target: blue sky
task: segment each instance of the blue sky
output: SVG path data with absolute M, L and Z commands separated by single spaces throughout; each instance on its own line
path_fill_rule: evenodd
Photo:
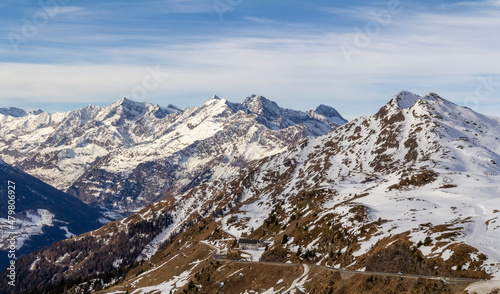
M 215 0 L 84 1 L 70 0 L 4 0 L 0 5 L 0 107 L 13 106 L 29 109 L 40 108 L 50 112 L 65 111 L 91 104 L 105 106 L 125 96 L 135 100 L 166 105 L 171 103 L 179 107 L 198 106 L 215 94 L 237 103 L 250 94 L 263 95 L 284 107 L 307 110 L 322 104 L 331 105 L 349 119 L 374 113 L 400 90 L 409 90 L 421 95 L 434 92 L 458 104 L 468 106 L 482 113 L 500 116 L 500 0 L 462 2 L 456 1 L 305 1 Z

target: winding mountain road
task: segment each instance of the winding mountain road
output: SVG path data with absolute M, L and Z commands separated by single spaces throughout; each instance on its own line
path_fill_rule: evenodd
M 302 267 L 306 266 L 310 268 L 321 268 L 348 274 L 352 274 L 373 275 L 394 277 L 417 278 L 427 279 L 434 280 L 441 280 L 446 283 L 461 284 L 469 284 L 477 282 L 486 281 L 481 279 L 460 278 L 452 277 L 447 277 L 431 276 L 419 275 L 403 274 L 380 272 L 360 271 L 343 269 L 324 266 L 312 264 L 292 263 L 269 262 L 253 261 L 237 261 L 226 259 L 217 258 L 217 260 L 229 263 L 252 264 L 258 264 L 280 266 L 302 266 Z
M 313 264 L 293 263 L 274 262 L 252 261 L 241 261 L 228 259 L 224 258 L 220 255 L 214 255 L 214 259 L 228 263 L 251 264 L 256 264 L 280 266 L 284 266 L 288 267 L 293 266 L 299 266 L 304 268 L 304 273 L 298 280 L 302 280 L 306 274 L 308 276 L 310 268 L 321 268 L 339 272 L 342 274 L 353 275 L 357 274 L 396 277 L 413 278 L 418 279 L 418 278 L 434 280 L 441 280 L 448 284 L 459 284 L 466 285 L 487 280 L 482 279 L 461 278 L 453 277 L 447 277 L 431 276 L 393 273 L 381 272 L 362 271 L 343 269 Z M 217 247 L 205 242 L 200 242 L 213 249 L 218 249 Z M 482 231 L 480 226 L 476 231 L 479 236 Z M 478 206 L 474 209 L 480 209 Z

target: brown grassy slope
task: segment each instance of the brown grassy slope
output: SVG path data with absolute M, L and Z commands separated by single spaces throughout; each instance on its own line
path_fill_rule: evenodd
M 107 293 L 113 290 L 119 290 L 132 292 L 136 289 L 143 287 L 158 285 L 187 270 L 191 270 L 190 283 L 184 286 L 178 293 L 242 293 L 250 290 L 260 292 L 268 290 L 272 288 L 276 291 L 285 291 L 289 289 L 293 282 L 305 273 L 302 267 L 297 265 L 285 265 L 221 262 L 213 259 L 214 249 L 199 241 L 214 238 L 228 238 L 227 234 L 216 229 L 218 224 L 211 220 L 206 220 L 176 237 L 170 245 L 160 251 L 150 260 L 129 271 L 124 281 L 118 285 L 97 293 Z M 428 280 L 405 277 L 395 277 L 343 274 L 323 268 L 310 267 L 310 271 L 305 286 L 308 293 L 463 293 L 465 285 L 449 285 L 437 280 Z M 149 270 L 153 270 L 145 274 Z
M 128 271 L 127 275 L 121 283 L 111 288 L 96 293 L 106 293 L 112 290 L 132 291 L 138 288 L 157 285 L 170 280 L 174 277 L 188 270 L 195 272 L 199 269 L 210 265 L 213 261 L 213 255 L 216 251 L 207 245 L 199 243 L 202 240 L 209 239 L 216 229 L 216 222 L 204 220 L 198 224 L 194 225 L 185 232 L 176 237 L 169 245 L 159 251 L 149 260 L 145 261 Z
M 324 269 L 313 269 L 311 272 L 312 279 L 305 285 L 310 293 L 326 294 L 333 293 L 345 294 L 356 293 L 381 293 L 379 294 L 404 293 L 413 294 L 420 293 L 424 294 L 441 293 L 465 293 L 465 289 L 466 285 L 450 285 L 438 280 L 431 280 L 403 277 L 376 276 L 368 275 L 354 275 L 345 279 L 341 278 L 339 273 L 332 272 Z
M 247 291 L 254 291 L 261 293 L 270 289 L 278 293 L 290 290 L 294 281 L 302 276 L 304 270 L 299 266 L 282 266 L 262 264 L 255 264 L 230 263 L 226 264 L 215 264 L 205 268 L 192 278 L 192 287 L 186 285 L 179 293 L 243 293 Z M 381 293 L 385 294 L 390 293 L 464 293 L 465 285 L 451 285 L 439 280 L 429 280 L 416 278 L 361 275 L 348 275 L 343 277 L 341 273 L 322 268 L 310 268 L 304 288 L 296 293 L 316 293 L 320 294 L 339 293 Z

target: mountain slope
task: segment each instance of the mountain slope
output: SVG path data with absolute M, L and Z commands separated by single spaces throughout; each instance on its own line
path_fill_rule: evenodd
M 445 100 L 435 94 L 422 97 L 403 91 L 396 96 L 374 116 L 358 119 L 325 136 L 305 142 L 301 146 L 250 167 L 236 182 L 224 187 L 225 195 L 237 195 L 238 205 L 218 221 L 219 228 L 237 237 L 244 235 L 271 241 L 274 245 L 262 256 L 264 260 L 279 260 L 284 262 L 295 256 L 301 260 L 333 266 L 433 275 L 473 277 L 486 277 L 485 273 L 498 276 L 498 236 L 495 224 L 499 207 L 494 202 L 500 190 L 495 179 L 499 174 L 497 145 L 500 139 L 499 119 L 484 116 Z M 203 194 L 216 195 L 220 184 L 214 183 L 211 188 L 206 188 L 201 192 L 192 191 L 190 197 Z M 239 189 L 229 187 L 246 187 L 238 195 Z M 399 255 L 402 263 L 394 261 Z M 467 133 L 469 142 L 463 140 Z M 286 234 L 289 241 L 283 242 Z
M 101 216 L 96 210 L 89 207 L 79 200 L 54 188 L 31 176 L 24 173 L 0 160 L 0 194 L 2 200 L 0 204 L 0 225 L 2 229 L 0 248 L 2 255 L 0 266 L 4 268 L 7 264 L 7 256 L 8 244 L 6 240 L 12 238 L 16 240 L 17 257 L 42 248 L 60 240 L 98 228 L 102 225 L 98 220 Z M 14 214 L 9 216 L 14 217 L 14 225 L 8 220 L 8 210 L 9 200 L 14 200 Z M 14 191 L 14 199 L 8 198 L 8 189 Z
M 500 119 L 481 115 L 469 109 L 458 106 L 432 93 L 423 97 L 402 91 L 373 116 L 359 118 L 324 136 L 309 139 L 278 154 L 249 163 L 247 167 L 222 179 L 212 178 L 171 199 L 155 203 L 122 221 L 107 225 L 95 232 L 79 237 L 80 242 L 90 243 L 99 240 L 110 246 L 118 235 L 129 231 L 136 221 L 154 224 L 159 215 L 167 213 L 172 218 L 169 226 L 155 227 L 154 233 L 136 245 L 141 247 L 140 253 L 117 252 L 113 258 L 128 260 L 124 267 L 132 270 L 138 266 L 129 260 L 162 260 L 161 266 L 151 264 L 151 271 L 139 281 L 131 275 L 123 283 L 131 289 L 157 289 L 161 283 L 149 277 L 175 265 L 162 248 L 199 248 L 201 239 L 224 251 L 234 246 L 233 239 L 245 236 L 270 242 L 265 251 L 259 253 L 260 260 L 278 262 L 299 262 L 370 271 L 471 278 L 500 278 L 500 264 L 497 220 L 500 207 L 497 202 L 499 166 Z M 76 274 L 86 267 L 86 256 L 80 256 L 61 264 L 46 264 L 50 272 L 60 272 L 63 267 L 72 268 L 71 273 L 61 273 L 51 281 L 59 283 L 80 277 L 95 280 L 98 270 L 93 270 L 84 275 Z M 27 266 L 43 256 L 57 259 L 57 244 L 25 258 L 20 262 Z M 181 281 L 196 281 L 197 268 L 185 268 Z M 33 285 L 41 286 L 47 281 L 31 272 L 25 272 Z M 107 247 L 92 246 L 90 255 L 106 253 Z M 297 280 L 302 286 L 314 277 L 304 275 Z M 60 242 L 72 246 L 72 239 Z M 226 275 L 239 274 L 236 269 Z M 198 261 L 194 256 L 187 263 Z M 263 289 L 272 293 L 280 290 Z
M 263 97 L 252 95 L 241 104 L 228 102 L 215 96 L 200 107 L 188 108 L 183 111 L 171 105 L 165 108 L 150 104 L 131 101 L 125 98 L 107 107 L 103 108 L 92 106 L 66 113 L 32 113 L 20 117 L 0 115 L 1 128 L 0 153 L 6 161 L 77 197 L 87 203 L 108 209 L 110 217 L 119 217 L 115 213 L 127 213 L 138 210 L 152 202 L 184 191 L 213 177 L 218 178 L 246 166 L 251 161 L 281 152 L 291 145 L 309 136 L 315 136 L 327 133 L 339 126 L 338 122 L 345 122 L 336 111 L 327 113 L 335 117 L 327 117 L 313 111 L 307 113 L 280 108 L 273 102 Z

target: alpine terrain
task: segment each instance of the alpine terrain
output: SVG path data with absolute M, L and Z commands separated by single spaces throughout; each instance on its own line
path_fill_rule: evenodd
M 323 106 L 306 113 L 283 110 L 264 98 L 253 96 L 237 105 L 215 97 L 200 107 L 181 111 L 172 107 L 161 111 L 160 118 L 145 120 L 164 108 L 123 100 L 107 108 L 90 107 L 76 112 L 55 115 L 41 114 L 7 118 L 11 129 L 2 131 L 2 154 L 8 162 L 20 157 L 19 166 L 49 182 L 58 182 L 46 172 L 74 168 L 57 186 L 90 203 L 100 203 L 128 211 L 143 208 L 125 218 L 108 223 L 98 229 L 57 243 L 26 255 L 17 261 L 17 287 L 13 289 L 1 284 L 0 290 L 9 293 L 384 293 L 472 293 L 488 279 L 491 292 L 500 279 L 500 204 L 497 199 L 500 192 L 500 118 L 486 116 L 455 104 L 434 93 L 422 96 L 403 91 L 396 95 L 374 115 L 358 118 L 337 128 L 343 122 L 337 112 Z M 78 113 L 82 123 L 77 127 L 63 118 Z M 138 106 L 133 112 L 122 104 Z M 24 123 L 39 119 L 41 124 Z M 18 149 L 7 149 L 7 142 Z M 144 150 L 139 138 L 149 147 Z
M 88 106 L 78 110 L 65 113 L 50 114 L 39 110 L 30 112 L 14 108 L 0 109 L 0 157 L 7 162 L 59 189 L 72 195 L 92 206 L 107 209 L 108 217 L 116 219 L 139 210 L 152 202 L 182 193 L 204 182 L 237 172 L 251 162 L 283 151 L 306 137 L 323 135 L 348 122 L 334 109 L 323 104 L 315 110 L 304 112 L 284 109 L 264 97 L 252 95 L 240 103 L 233 103 L 215 96 L 201 106 L 183 110 L 171 105 L 167 107 L 131 101 L 125 98 L 107 107 Z
M 3 270 L 8 264 L 9 249 L 16 248 L 13 253 L 17 258 L 34 250 L 43 248 L 55 242 L 99 228 L 104 223 L 110 221 L 102 217 L 100 213 L 72 196 L 68 195 L 13 167 L 0 160 L 0 193 L 1 197 L 0 208 L 0 265 Z M 14 214 L 8 212 L 13 210 Z M 13 209 L 8 207 L 12 205 Z

